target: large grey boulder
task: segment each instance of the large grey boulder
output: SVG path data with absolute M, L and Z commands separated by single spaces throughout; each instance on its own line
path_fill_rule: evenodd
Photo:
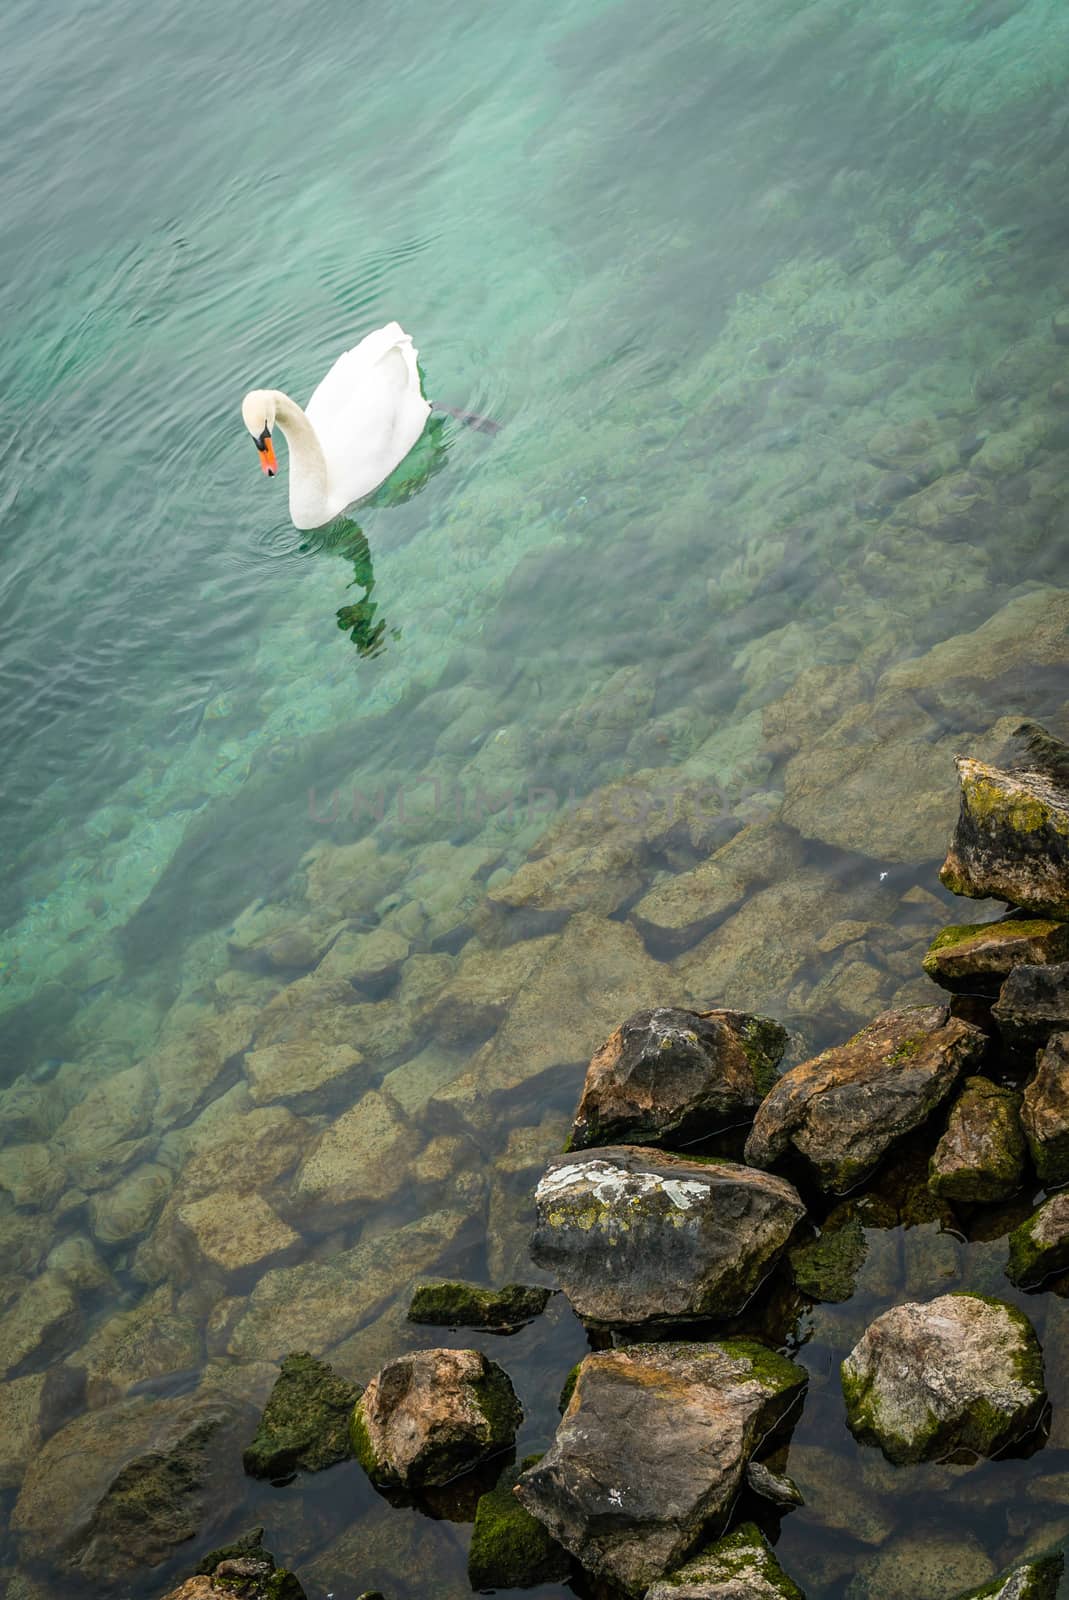
M 700 1552 L 662 1581 L 655 1584 L 647 1591 L 646 1600 L 804 1600 L 802 1593 L 780 1566 L 760 1531 L 753 1523 L 748 1523 Z
M 787 1044 L 787 1032 L 775 1021 L 736 1011 L 720 1010 L 699 1013 L 671 1007 L 638 1012 L 617 1028 L 590 1061 L 570 1140 L 572 1149 L 619 1143 L 670 1143 L 691 1140 L 749 1121 L 776 1077 L 776 1070 Z
M 762 1346 L 742 1339 L 711 1343 L 643 1345 L 588 1356 L 580 1365 L 573 1393 L 551 1448 L 538 1464 L 521 1476 L 516 1492 L 520 1501 L 587 1570 L 637 1596 L 688 1556 L 702 1537 L 719 1531 L 728 1517 L 753 1448 L 799 1403 L 807 1380 L 802 1368 Z
M 758 1110 L 745 1150 L 746 1161 L 768 1168 L 792 1150 L 808 1162 L 823 1188 L 841 1194 L 861 1183 L 896 1142 L 919 1127 L 947 1097 L 963 1072 L 980 1060 L 988 1042 L 980 1029 L 951 1015 L 948 1006 L 938 1004 L 886 1011 L 845 1043 L 791 1069 L 780 1078 Z
M 987 1458 L 1026 1436 L 1036 1425 L 1046 1405 L 1041 1349 L 1026 1315 L 1007 1303 L 972 1294 L 954 1293 L 923 1304 L 896 1305 L 873 1322 L 841 1366 L 848 1424 L 860 1442 L 877 1444 L 892 1463 L 905 1464 L 945 1457 L 955 1452 Z
M 532 1260 L 554 1274 L 578 1316 L 593 1326 L 620 1327 L 732 1316 L 741 1310 L 777 1260 L 806 1210 L 796 1190 L 785 1180 L 736 1163 L 695 1161 L 643 1147 L 613 1147 L 569 1156 L 552 1162 L 535 1190 L 537 1220 L 531 1246 Z

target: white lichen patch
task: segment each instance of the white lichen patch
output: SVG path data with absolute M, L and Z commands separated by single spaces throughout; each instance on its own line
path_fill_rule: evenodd
M 536 1201 L 541 1207 L 566 1196 L 577 1201 L 589 1197 L 604 1207 L 634 1206 L 656 1194 L 664 1194 L 676 1210 L 687 1211 L 698 1201 L 708 1196 L 708 1185 L 697 1180 L 668 1178 L 649 1172 L 629 1172 L 602 1159 L 595 1159 L 587 1162 L 567 1164 L 547 1172 L 536 1187 Z

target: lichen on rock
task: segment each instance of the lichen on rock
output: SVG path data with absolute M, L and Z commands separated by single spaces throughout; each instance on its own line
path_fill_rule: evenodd
M 305 1352 L 286 1356 L 254 1436 L 243 1452 L 243 1467 L 250 1476 L 276 1480 L 290 1476 L 299 1470 L 318 1472 L 350 1456 L 349 1418 L 359 1395 L 359 1387 L 337 1376 L 329 1366 Z
M 968 1078 L 950 1113 L 947 1129 L 937 1146 L 930 1163 L 929 1188 L 941 1199 L 971 1203 L 990 1203 L 1009 1198 L 1021 1184 L 1025 1159 L 1025 1144 L 1019 1119 L 1020 1095 L 983 1077 Z
M 433 1326 L 464 1327 L 505 1332 L 514 1331 L 542 1314 L 552 1294 L 551 1290 L 542 1286 L 507 1284 L 499 1290 L 451 1280 L 438 1280 L 416 1286 L 407 1316 L 411 1322 Z

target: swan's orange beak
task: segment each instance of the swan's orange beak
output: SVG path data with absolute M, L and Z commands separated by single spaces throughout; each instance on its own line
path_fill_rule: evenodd
M 272 440 L 269 433 L 265 430 L 262 437 L 263 441 L 258 447 L 261 468 L 266 475 L 272 477 L 277 473 L 278 465 Z

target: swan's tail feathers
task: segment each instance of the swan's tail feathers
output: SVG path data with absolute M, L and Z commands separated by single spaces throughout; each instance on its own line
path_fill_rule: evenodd
M 451 416 L 462 424 L 480 432 L 492 435 L 500 431 L 504 424 L 490 418 L 471 412 L 433 402 L 432 410 Z

